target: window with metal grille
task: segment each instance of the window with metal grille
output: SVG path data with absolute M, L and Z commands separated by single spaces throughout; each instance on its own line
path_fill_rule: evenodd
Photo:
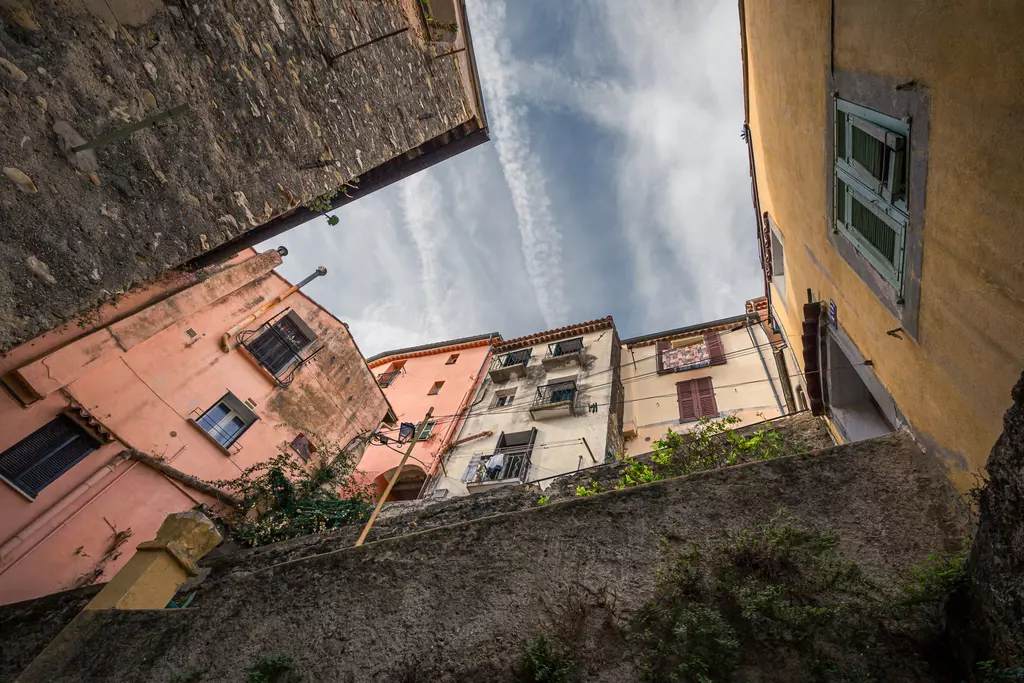
M 908 221 L 908 158 L 910 127 L 908 123 L 837 98 L 835 116 L 835 230 L 848 238 L 855 248 L 888 283 L 901 293 L 904 281 L 906 236 Z
M 253 357 L 273 375 L 278 376 L 299 360 L 301 351 L 316 339 L 316 335 L 308 328 L 294 312 L 289 312 L 265 327 L 259 335 L 247 341 L 246 347 Z
M 195 423 L 212 437 L 219 444 L 226 449 L 230 446 L 253 424 L 259 419 L 245 403 L 229 392 L 197 419 Z
M 31 498 L 35 498 L 38 493 L 88 455 L 99 447 L 100 443 L 70 417 L 62 414 L 0 454 L 0 477 Z

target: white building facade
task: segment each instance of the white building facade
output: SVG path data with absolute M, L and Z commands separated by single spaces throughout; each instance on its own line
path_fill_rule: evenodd
M 622 450 L 623 389 L 620 378 L 621 345 L 610 317 L 515 339 L 496 345 L 487 375 L 472 403 L 461 429 L 445 457 L 442 475 L 434 481 L 429 496 L 439 498 L 479 493 L 503 486 L 536 481 L 544 489 L 554 477 L 615 458 Z

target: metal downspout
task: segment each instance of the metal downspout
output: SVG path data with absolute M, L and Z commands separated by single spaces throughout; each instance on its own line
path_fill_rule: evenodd
M 778 391 L 771 376 L 767 363 L 764 357 L 763 352 L 755 337 L 752 327 L 752 322 L 748 314 L 746 327 L 752 343 L 757 350 L 760 359 L 767 378 L 770 384 L 774 398 L 776 402 L 780 415 L 785 415 L 786 413 L 779 397 Z

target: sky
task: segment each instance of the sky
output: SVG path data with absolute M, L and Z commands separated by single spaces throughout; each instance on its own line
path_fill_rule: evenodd
M 742 313 L 745 300 L 763 295 L 745 144 L 741 138 L 743 110 L 738 10 L 734 0 L 466 0 L 492 140 L 335 211 L 341 222 L 331 227 L 321 216 L 260 247 L 286 246 L 290 253 L 278 271 L 295 283 L 323 264 L 329 273 L 303 290 L 347 324 L 364 354 L 497 331 L 507 339 L 611 315 L 622 339 Z

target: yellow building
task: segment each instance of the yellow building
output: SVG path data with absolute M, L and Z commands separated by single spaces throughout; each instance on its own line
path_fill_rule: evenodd
M 772 315 L 790 340 L 799 344 L 812 406 L 826 415 L 840 440 L 852 440 L 907 426 L 922 445 L 942 459 L 958 487 L 969 488 L 999 433 L 1007 398 L 1024 362 L 1024 129 L 1019 116 L 1024 107 L 1024 4 L 1016 1 L 923 3 L 852 0 L 757 3 L 740 1 L 746 116 L 755 205 Z
M 623 424 L 625 454 L 635 455 L 651 452 L 654 443 L 670 429 L 678 433 L 691 431 L 701 418 L 715 419 L 734 416 L 747 425 L 806 408 L 803 383 L 797 371 L 787 369 L 795 366 L 793 355 L 778 335 L 765 324 L 767 301 L 763 298 L 747 302 L 746 313 L 723 319 L 622 340 L 621 375 L 625 401 Z

